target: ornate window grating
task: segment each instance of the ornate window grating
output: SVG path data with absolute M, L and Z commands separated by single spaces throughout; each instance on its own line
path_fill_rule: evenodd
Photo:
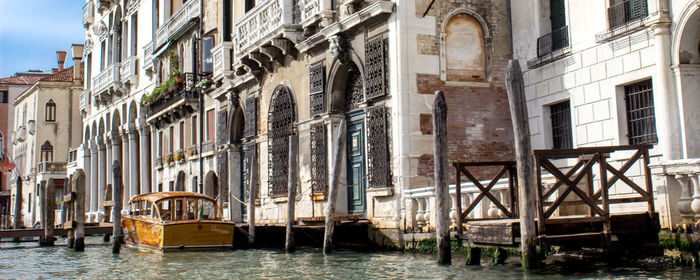
M 364 87 L 360 72 L 358 68 L 353 64 L 348 71 L 348 78 L 346 86 L 345 105 L 346 111 L 350 111 L 358 108 L 360 103 L 364 102 Z
M 218 180 L 217 184 L 219 188 L 220 193 L 216 195 L 220 195 L 219 200 L 221 202 L 228 202 L 229 191 L 228 188 L 228 155 L 227 151 L 223 150 L 218 152 L 217 157 L 217 168 Z
M 245 126 L 244 137 L 252 137 L 256 135 L 257 131 L 256 127 L 257 125 L 257 99 L 251 96 L 246 99 L 245 116 Z
M 386 80 L 385 73 L 386 68 L 385 59 L 385 53 L 384 40 L 382 36 L 377 37 L 377 38 L 369 40 L 365 45 L 365 56 L 366 62 L 365 66 L 366 74 L 366 83 L 367 89 L 366 94 L 367 99 L 372 99 L 386 94 L 385 89 L 385 84 Z
M 325 109 L 325 98 L 324 89 L 325 85 L 324 81 L 325 75 L 325 70 L 322 62 L 320 62 L 310 67 L 310 108 L 311 116 L 319 115 L 324 113 Z
M 293 132 L 293 124 L 295 120 L 294 103 L 288 87 L 282 85 L 278 85 L 273 92 L 268 113 L 268 140 L 269 188 L 269 193 L 272 197 L 285 195 L 287 191 L 288 172 L 289 142 L 288 136 Z
M 228 137 L 227 112 L 226 110 L 220 110 L 217 114 L 216 137 L 217 141 L 217 145 L 221 146 L 227 144 Z
M 387 132 L 386 109 L 381 105 L 371 107 L 366 110 L 366 119 L 368 139 L 368 179 L 369 187 L 388 187 L 389 164 L 388 149 Z
M 247 200 L 248 196 L 249 187 L 251 175 L 251 166 L 257 164 L 257 144 L 253 141 L 245 144 L 243 148 L 243 158 L 244 156 L 243 165 L 243 184 L 244 188 L 243 192 L 243 200 Z M 253 176 L 256 187 L 259 190 L 259 183 L 258 176 L 259 172 L 256 171 L 252 176 Z M 256 198 L 259 198 L 260 191 L 256 192 Z
M 328 193 L 327 172 L 327 165 L 326 126 L 322 123 L 311 125 L 310 134 L 311 156 L 311 175 L 312 193 Z

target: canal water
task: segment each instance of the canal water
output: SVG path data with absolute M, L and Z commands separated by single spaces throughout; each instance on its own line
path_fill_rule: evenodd
M 506 265 L 494 266 L 465 266 L 463 258 L 456 257 L 451 266 L 436 265 L 434 255 L 397 252 L 370 252 L 338 251 L 326 256 L 317 248 L 301 248 L 297 252 L 289 254 L 275 250 L 244 250 L 209 252 L 188 252 L 160 253 L 123 248 L 120 255 L 112 255 L 110 246 L 101 242 L 101 238 L 89 237 L 85 252 L 77 253 L 63 246 L 43 248 L 36 247 L 36 243 L 3 243 L 0 252 L 0 279 L 232 279 L 380 279 L 563 279 L 700 279 L 700 271 L 688 268 L 673 267 L 645 268 L 612 268 L 604 266 L 595 266 L 584 268 L 572 268 L 553 267 L 527 274 L 519 268 Z

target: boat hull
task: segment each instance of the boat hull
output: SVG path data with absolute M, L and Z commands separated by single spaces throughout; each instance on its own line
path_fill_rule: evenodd
M 155 249 L 165 251 L 200 250 L 212 250 L 230 248 L 233 246 L 233 238 L 235 227 L 234 223 L 221 221 L 209 220 L 168 222 L 152 221 L 130 217 L 124 217 L 122 220 L 122 225 L 126 235 L 124 239 L 127 245 L 143 248 Z

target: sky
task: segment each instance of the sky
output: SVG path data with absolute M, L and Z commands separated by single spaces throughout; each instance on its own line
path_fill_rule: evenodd
M 82 9 L 85 4 L 85 0 L 0 0 L 0 77 L 8 77 L 15 73 L 32 69 L 50 70 L 58 67 L 56 51 L 61 50 L 67 51 L 66 67 L 73 66 L 70 46 L 74 43 L 84 44 L 85 36 L 85 30 L 82 24 L 83 13 Z

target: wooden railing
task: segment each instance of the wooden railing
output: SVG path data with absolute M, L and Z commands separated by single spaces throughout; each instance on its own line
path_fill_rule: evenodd
M 538 150 L 534 151 L 536 163 L 538 206 L 538 220 L 545 223 L 538 223 L 538 231 L 540 235 L 546 234 L 545 224 L 552 223 L 563 223 L 584 218 L 579 215 L 567 218 L 560 215 L 556 219 L 552 219 L 552 215 L 563 206 L 578 205 L 583 205 L 586 211 L 585 218 L 591 221 L 603 221 L 603 234 L 609 234 L 611 227 L 611 216 L 610 205 L 620 203 L 646 202 L 649 215 L 653 218 L 654 212 L 654 205 L 651 174 L 649 167 L 649 150 L 652 145 L 630 145 L 628 146 L 617 146 L 554 150 Z M 625 196 L 611 199 L 609 193 L 611 187 L 618 182 L 624 182 L 633 192 Z M 626 153 L 633 153 L 619 168 L 615 168 L 609 161 L 610 154 L 615 152 Z M 641 163 L 643 186 L 638 185 L 627 173 L 639 160 Z M 569 159 L 577 160 L 575 164 L 565 172 L 552 161 Z M 547 172 L 554 177 L 554 183 L 546 187 L 543 183 L 543 172 Z M 598 177 L 596 186 L 593 179 L 594 175 Z
M 463 222 L 469 220 L 499 219 L 494 217 L 470 219 L 470 214 L 485 197 L 499 210 L 503 213 L 502 218 L 518 218 L 517 207 L 517 203 L 516 168 L 516 163 L 513 161 L 495 161 L 493 162 L 457 162 L 453 163 L 456 174 L 456 201 L 457 213 L 461 213 L 457 217 L 457 229 L 459 234 L 462 235 L 463 226 Z M 474 199 L 472 199 L 466 209 L 462 211 L 461 195 L 462 175 L 466 176 L 468 183 L 472 184 L 478 188 L 480 192 Z M 499 170 L 486 185 L 486 186 L 471 173 L 468 169 L 473 167 L 486 168 L 499 168 Z M 504 206 L 505 199 L 495 197 L 491 192 L 492 188 L 503 178 L 508 179 L 508 207 Z

